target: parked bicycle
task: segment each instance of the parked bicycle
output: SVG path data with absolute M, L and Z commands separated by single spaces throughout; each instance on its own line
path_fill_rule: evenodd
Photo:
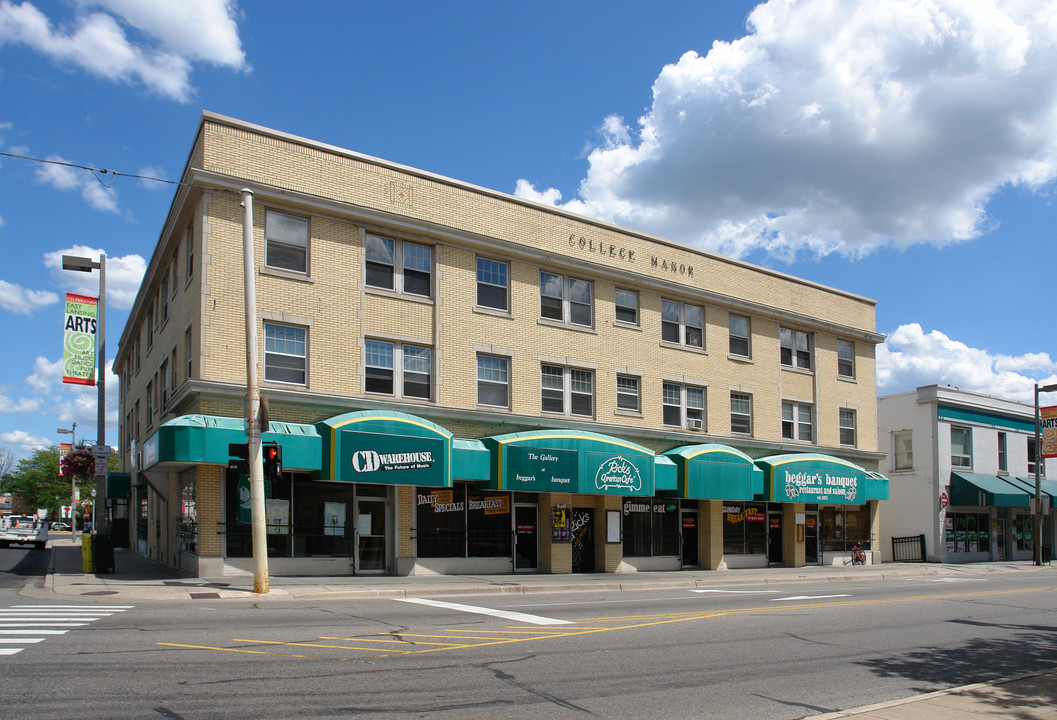
M 866 555 L 864 549 L 860 543 L 857 542 L 852 545 L 852 565 L 866 565 Z

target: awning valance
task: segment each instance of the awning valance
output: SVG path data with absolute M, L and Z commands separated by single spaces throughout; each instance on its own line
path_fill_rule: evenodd
M 971 472 L 953 471 L 951 475 L 951 504 L 957 506 L 983 507 L 987 506 L 1000 507 L 1029 507 L 1030 494 L 1023 488 L 1015 486 L 999 476 Z
M 863 505 L 867 500 L 867 471 L 851 462 L 824 454 L 796 453 L 792 454 L 775 455 L 757 459 L 756 464 L 763 469 L 765 476 L 765 494 L 769 500 L 781 502 L 842 504 Z
M 719 444 L 697 444 L 678 447 L 663 453 L 662 457 L 670 458 L 676 465 L 678 482 L 677 493 L 679 497 L 697 499 L 753 500 L 755 496 L 764 492 L 764 473 L 748 455 L 732 447 Z
M 453 436 L 448 430 L 426 419 L 405 413 L 377 411 L 362 411 L 344 414 L 317 423 L 322 439 L 324 473 L 334 481 L 376 483 L 441 487 L 450 487 L 452 483 Z
M 106 485 L 106 494 L 108 499 L 128 499 L 131 495 L 131 477 L 129 473 L 113 472 L 107 474 Z
M 185 466 L 197 464 L 227 464 L 229 459 L 229 444 L 246 442 L 245 425 L 243 419 L 200 415 L 185 415 L 170 420 L 160 426 L 143 444 L 141 465 L 137 469 L 177 470 Z M 269 431 L 262 434 L 263 442 L 275 441 L 282 445 L 284 468 L 309 471 L 319 470 L 321 439 L 315 426 L 294 423 L 272 422 Z

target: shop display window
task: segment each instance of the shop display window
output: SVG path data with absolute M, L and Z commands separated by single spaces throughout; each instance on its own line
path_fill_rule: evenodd
M 869 507 L 864 506 L 839 506 L 835 507 L 819 507 L 819 538 L 823 552 L 849 552 L 853 544 L 858 543 L 867 551 L 871 550 L 870 521 Z
M 945 521 L 944 544 L 946 553 L 965 553 L 990 552 L 990 518 L 988 513 L 968 513 L 947 511 Z
M 625 557 L 678 556 L 680 547 L 679 505 L 677 500 L 670 498 L 652 498 L 630 497 L 623 500 L 623 553 Z
M 723 531 L 724 553 L 728 555 L 764 555 L 767 551 L 767 540 L 766 505 L 761 503 L 724 502 L 723 507 Z
M 416 524 L 417 556 L 423 558 L 510 557 L 513 552 L 513 535 L 510 494 L 496 491 L 481 491 L 466 483 L 455 483 L 452 488 L 416 487 Z

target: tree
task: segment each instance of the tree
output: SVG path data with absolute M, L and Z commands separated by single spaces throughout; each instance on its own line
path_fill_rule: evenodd
M 7 477 L 15 465 L 15 461 L 13 453 L 4 449 L 0 449 L 0 490 L 7 490 Z
M 19 461 L 16 469 L 9 474 L 15 512 L 31 513 L 39 509 L 48 509 L 50 517 L 58 517 L 59 506 L 69 504 L 71 497 L 71 477 L 59 476 L 59 449 L 54 445 L 47 448 L 35 450 L 30 457 Z M 67 459 L 70 468 L 77 471 L 74 475 L 80 485 L 82 502 L 90 500 L 90 491 L 95 488 L 95 478 L 89 474 L 92 468 L 92 464 L 85 465 L 85 455 L 91 464 L 92 457 L 88 450 L 80 448 L 70 452 Z

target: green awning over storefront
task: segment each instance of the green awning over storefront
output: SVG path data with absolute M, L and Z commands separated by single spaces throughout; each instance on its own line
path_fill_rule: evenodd
M 1057 507 L 1057 481 L 1040 478 L 1040 487 L 1044 498 L 1049 495 L 1050 499 L 1050 507 Z M 1023 477 L 1017 476 L 1010 479 L 1027 488 L 1032 498 L 1035 494 L 1035 481 L 1034 477 Z
M 655 455 L 654 474 L 655 493 L 659 494 L 663 493 L 667 495 L 678 491 L 678 467 L 671 459 L 663 455 Z
M 764 493 L 764 473 L 748 455 L 732 447 L 719 444 L 700 444 L 677 447 L 662 454 L 675 462 L 677 468 L 678 496 L 684 498 L 701 499 L 753 500 L 755 495 Z
M 453 450 L 452 475 L 453 479 L 477 481 L 489 481 L 491 472 L 491 452 L 480 440 L 464 440 L 455 438 L 453 442 Z
M 866 499 L 872 499 L 885 500 L 889 499 L 889 481 L 887 477 L 880 473 L 869 471 L 866 472 Z
M 129 473 L 109 472 L 106 481 L 106 494 L 108 499 L 128 499 L 131 495 L 131 477 Z
M 344 414 L 316 424 L 322 438 L 324 474 L 334 481 L 376 483 L 441 487 L 451 487 L 452 481 L 453 436 L 449 431 L 430 421 L 413 415 L 395 412 L 363 411 Z
M 481 440 L 492 452 L 492 474 L 489 487 L 498 490 L 620 495 L 625 496 L 653 496 L 655 492 L 655 454 L 648 448 L 606 435 L 572 430 L 545 430 L 494 436 Z
M 141 470 L 147 470 L 157 465 L 173 467 L 203 463 L 226 465 L 229 459 L 229 444 L 246 442 L 245 426 L 243 419 L 200 415 L 187 415 L 172 419 L 160 426 L 143 444 Z M 269 431 L 261 435 L 264 442 L 276 441 L 283 447 L 283 468 L 309 471 L 320 470 L 321 440 L 315 426 L 291 423 L 271 422 Z
M 957 471 L 951 473 L 951 493 L 950 504 L 958 506 L 983 507 L 987 506 L 1000 507 L 1028 507 L 1031 495 L 1023 488 L 1015 486 L 999 476 L 978 473 Z
M 769 500 L 781 502 L 844 504 L 862 505 L 866 503 L 867 471 L 848 461 L 824 454 L 797 453 L 791 454 L 775 455 L 757 459 L 756 463 L 765 472 L 765 494 Z

